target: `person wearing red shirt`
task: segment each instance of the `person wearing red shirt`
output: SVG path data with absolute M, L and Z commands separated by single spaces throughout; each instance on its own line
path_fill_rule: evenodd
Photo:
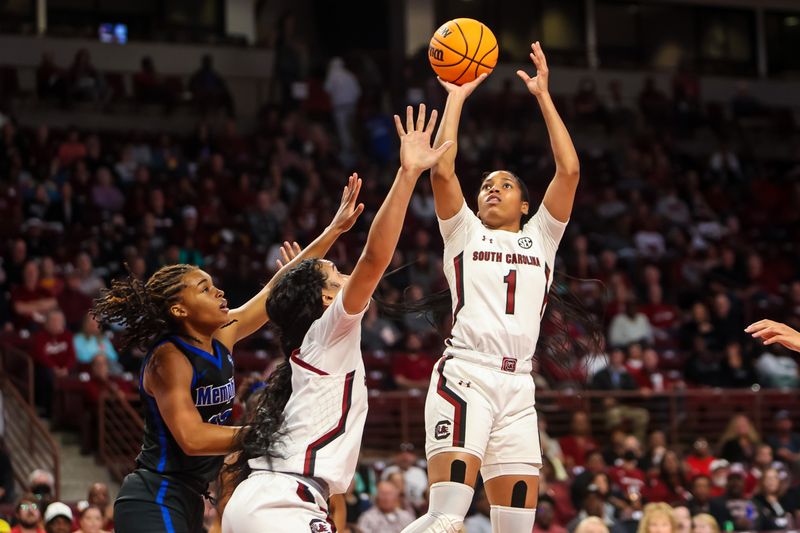
M 681 466 L 681 463 L 676 453 L 671 450 L 667 450 L 660 464 L 659 473 L 656 477 L 651 477 L 645 492 L 645 496 L 649 502 L 664 502 L 669 504 L 673 504 L 677 502 L 687 502 L 690 498 L 687 480 Z
M 711 476 L 711 464 L 716 460 L 712 454 L 708 442 L 705 438 L 699 438 L 694 441 L 692 452 L 686 457 L 685 461 L 689 469 L 689 474 L 692 478 L 698 475 Z
M 648 287 L 648 302 L 640 307 L 640 311 L 648 318 L 653 329 L 654 342 L 657 347 L 674 347 L 677 336 L 680 317 L 680 311 L 676 306 L 663 302 L 663 290 L 660 285 L 654 284 Z
M 576 411 L 573 415 L 571 423 L 571 434 L 560 438 L 559 441 L 564 457 L 566 467 L 569 470 L 576 466 L 584 467 L 587 453 L 592 451 L 598 449 L 598 444 L 591 436 L 591 431 L 589 418 L 587 413 L 583 411 Z
M 67 139 L 59 146 L 58 153 L 59 162 L 62 168 L 70 166 L 77 161 L 86 157 L 87 153 L 86 145 L 81 141 L 77 130 L 73 128 L 69 131 Z
M 400 389 L 420 389 L 427 388 L 430 383 L 430 378 L 434 365 L 433 359 L 426 354 L 420 351 L 422 347 L 422 343 L 418 335 L 412 333 L 407 336 L 405 348 L 406 352 L 396 354 L 393 359 L 392 367 L 392 371 L 395 382 Z
M 625 494 L 642 494 L 646 484 L 645 476 L 641 469 L 638 469 L 636 452 L 628 450 L 623 453 L 620 464 L 609 469 L 609 477 L 614 484 Z
M 10 533 L 45 533 L 45 530 L 40 527 L 42 520 L 42 511 L 39 507 L 40 503 L 33 494 L 25 494 L 18 501 L 15 510 L 15 517 L 17 524 L 15 527 L 11 528 Z
M 47 312 L 57 308 L 57 301 L 50 292 L 40 286 L 39 268 L 37 262 L 29 259 L 23 268 L 23 283 L 11 289 L 11 301 L 15 315 L 15 326 L 20 329 L 28 329 L 33 327 L 38 323 L 44 322 L 44 317 Z
M 58 306 L 64 313 L 69 329 L 76 331 L 81 329 L 84 318 L 90 309 L 92 304 L 92 298 L 83 293 L 80 289 L 81 285 L 81 280 L 80 273 L 76 270 L 72 270 L 66 274 L 66 283 L 63 289 L 57 298 Z
M 56 309 L 49 312 L 43 329 L 33 335 L 30 353 L 36 364 L 36 386 L 37 404 L 44 409 L 45 415 L 49 416 L 52 406 L 52 398 L 55 379 L 66 376 L 76 365 L 76 357 L 74 349 L 72 333 L 65 328 L 65 316 L 60 310 Z

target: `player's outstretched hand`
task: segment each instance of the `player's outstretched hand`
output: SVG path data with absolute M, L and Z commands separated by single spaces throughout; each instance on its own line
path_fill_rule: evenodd
M 529 55 L 536 69 L 536 75 L 532 77 L 522 70 L 518 70 L 517 74 L 526 85 L 530 93 L 537 97 L 548 93 L 548 86 L 549 72 L 545 55 L 538 40 L 531 45 L 532 52 Z
M 296 242 L 289 243 L 288 241 L 284 241 L 280 249 L 281 259 L 276 260 L 277 269 L 280 270 L 281 269 L 298 255 L 302 250 L 299 244 Z
M 449 94 L 453 94 L 455 96 L 460 96 L 464 98 L 468 97 L 488 76 L 488 73 L 483 73 L 475 79 L 467 83 L 460 85 L 458 85 L 448 82 L 437 76 L 437 79 Z
M 752 324 L 745 329 L 746 332 L 751 334 L 753 338 L 761 339 L 764 345 L 769 345 L 777 343 L 789 349 L 800 352 L 800 332 L 797 331 L 785 324 L 765 319 Z
M 453 141 L 446 141 L 437 149 L 431 148 L 431 138 L 437 119 L 437 110 L 432 111 L 430 119 L 425 126 L 426 111 L 425 104 L 420 104 L 416 123 L 414 122 L 412 105 L 407 107 L 405 129 L 399 116 L 394 114 L 395 125 L 401 142 L 400 153 L 401 165 L 403 169 L 420 173 L 436 164 L 443 154 L 453 146 Z
M 359 193 L 361 188 L 362 182 L 357 173 L 353 173 L 348 179 L 348 184 L 344 187 L 339 207 L 330 225 L 333 230 L 341 234 L 350 230 L 364 209 L 364 203 L 357 203 Z

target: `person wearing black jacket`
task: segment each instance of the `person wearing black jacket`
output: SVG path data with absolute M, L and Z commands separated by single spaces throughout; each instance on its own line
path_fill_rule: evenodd
M 592 389 L 610 391 L 637 391 L 637 384 L 625 366 L 625 354 L 621 349 L 616 349 L 611 352 L 607 367 L 595 374 L 592 380 Z M 624 405 L 615 398 L 607 397 L 603 401 L 606 412 L 606 428 L 610 430 L 623 424 L 626 420 L 630 421 L 632 432 L 640 442 L 644 441 L 649 420 L 649 413 L 646 409 Z

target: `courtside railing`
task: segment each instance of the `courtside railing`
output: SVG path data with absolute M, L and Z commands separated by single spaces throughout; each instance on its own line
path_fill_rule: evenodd
M 98 454 L 100 459 L 108 469 L 114 479 L 119 481 L 135 468 L 135 458 L 141 447 L 144 423 L 141 417 L 125 396 L 117 393 L 106 393 L 101 397 L 98 407 Z

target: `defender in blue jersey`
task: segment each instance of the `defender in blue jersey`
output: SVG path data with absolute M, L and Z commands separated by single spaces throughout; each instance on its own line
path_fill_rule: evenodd
M 239 428 L 229 425 L 235 395 L 234 368 L 231 350 L 236 343 L 262 327 L 269 320 L 265 303 L 276 281 L 302 260 L 323 257 L 338 237 L 350 228 L 363 210 L 363 205 L 356 206 L 358 191 L 355 177 L 351 177 L 342 196 L 340 207 L 330 226 L 305 251 L 285 243 L 283 253 L 286 264 L 260 292 L 240 308 L 229 310 L 222 290 L 215 287 L 209 274 L 194 266 L 181 264 L 162 267 L 144 283 L 132 276 L 115 282 L 95 303 L 92 312 L 100 322 L 124 325 L 123 342 L 125 348 L 138 347 L 148 350 L 140 375 L 140 393 L 145 409 L 145 426 L 142 450 L 137 458 L 137 469 L 125 478 L 115 504 L 115 532 L 186 533 L 201 531 L 204 507 L 203 498 L 211 481 L 217 478 L 225 456 L 232 448 Z

